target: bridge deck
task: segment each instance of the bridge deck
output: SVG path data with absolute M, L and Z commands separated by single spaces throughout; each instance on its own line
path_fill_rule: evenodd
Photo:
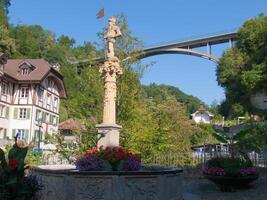
M 145 48 L 142 50 L 146 52 L 146 51 L 158 49 L 183 48 L 191 48 L 189 49 L 196 48 L 206 46 L 208 45 L 206 44 L 212 45 L 229 42 L 230 38 L 233 41 L 235 41 L 237 37 L 237 31 L 233 31 L 233 32 L 226 33 L 209 36 L 193 39 L 184 40 L 176 42 L 168 43 L 163 45 L 159 45 Z

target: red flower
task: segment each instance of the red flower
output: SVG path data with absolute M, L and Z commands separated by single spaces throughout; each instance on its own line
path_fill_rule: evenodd
M 18 167 L 18 161 L 16 160 L 9 160 L 9 166 L 14 169 Z

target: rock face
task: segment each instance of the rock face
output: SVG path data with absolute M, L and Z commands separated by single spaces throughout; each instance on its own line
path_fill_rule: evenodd
M 72 166 L 39 166 L 38 168 L 34 168 L 33 173 L 38 177 L 40 182 L 44 185 L 44 189 L 41 191 L 41 195 L 47 200 L 122 200 L 182 200 L 182 191 L 181 174 L 182 170 L 178 168 L 165 168 L 132 172 L 102 172 L 80 171 L 75 170 Z

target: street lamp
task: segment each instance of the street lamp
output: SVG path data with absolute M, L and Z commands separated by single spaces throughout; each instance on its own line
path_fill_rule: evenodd
M 37 126 L 39 127 L 38 136 L 38 152 L 40 152 L 40 148 L 41 136 L 42 120 L 42 118 L 39 118 L 37 122 Z

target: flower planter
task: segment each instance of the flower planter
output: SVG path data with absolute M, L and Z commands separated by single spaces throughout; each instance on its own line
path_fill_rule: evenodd
M 183 200 L 181 193 L 182 182 L 181 177 L 182 169 L 178 168 L 168 168 L 162 167 L 144 168 L 139 171 L 77 171 L 74 166 L 52 165 L 54 166 L 41 166 L 33 168 L 33 174 L 37 176 L 39 180 L 44 186 L 43 190 L 39 193 L 47 200 L 80 200 L 82 199 L 95 200 L 99 199 L 104 200 L 146 200 L 150 199 L 161 200 Z
M 258 178 L 260 176 L 256 175 L 245 176 L 235 177 L 219 176 L 209 175 L 204 175 L 204 177 L 208 179 L 217 185 L 218 185 L 222 192 L 223 191 L 229 192 L 239 188 L 244 188 L 248 187 L 250 183 L 258 179 Z

